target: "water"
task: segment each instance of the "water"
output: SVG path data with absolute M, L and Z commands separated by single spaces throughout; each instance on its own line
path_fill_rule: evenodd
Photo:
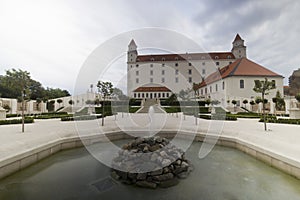
M 124 200 L 135 199 L 151 200 L 158 199 L 219 200 L 235 200 L 261 199 L 266 200 L 270 199 L 274 200 L 281 199 L 295 200 L 300 199 L 300 181 L 280 171 L 270 167 L 239 151 L 234 149 L 223 147 L 215 147 L 213 151 L 206 157 L 200 160 L 197 156 L 201 143 L 194 142 L 188 150 L 186 156 L 193 164 L 195 169 L 187 179 L 181 180 L 178 185 L 170 188 L 152 190 L 125 185 L 110 179 L 110 172 L 109 168 L 103 165 L 96 160 L 83 148 L 74 149 L 61 152 L 15 174 L 5 179 L 0 181 L 0 200 L 18 200 L 53 199 L 57 200 L 82 199 L 120 199 Z M 126 143 L 126 140 L 115 142 L 119 145 Z

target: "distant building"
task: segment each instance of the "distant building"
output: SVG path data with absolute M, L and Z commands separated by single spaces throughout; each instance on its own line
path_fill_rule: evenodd
M 249 101 L 256 99 L 254 98 L 261 95 L 253 91 L 255 84 L 255 80 L 265 80 L 265 78 L 273 82 L 276 87 L 276 89 L 269 91 L 267 97 L 265 98 L 272 102 L 272 98 L 276 96 L 276 92 L 278 91 L 283 95 L 283 76 L 271 71 L 260 65 L 246 58 L 240 58 L 231 64 L 222 68 L 218 71 L 213 73 L 203 80 L 198 86 L 199 94 L 205 98 L 209 98 L 213 100 L 217 100 L 225 107 L 230 105 L 232 100 L 236 100 L 238 106 L 242 104 L 243 100 L 247 99 Z
M 168 98 L 170 92 L 177 93 L 183 89 L 191 88 L 194 83 L 199 83 L 206 77 L 217 70 L 230 64 L 240 58 L 244 58 L 247 56 L 246 51 L 246 47 L 243 40 L 238 33 L 233 41 L 231 51 L 223 52 L 194 53 L 174 54 L 138 55 L 137 46 L 134 40 L 131 40 L 128 46 L 127 65 L 127 92 L 128 96 L 139 99 L 148 98 Z
M 289 87 L 288 94 L 291 96 L 296 96 L 299 92 L 300 94 L 300 69 L 296 70 L 293 73 L 289 78 Z

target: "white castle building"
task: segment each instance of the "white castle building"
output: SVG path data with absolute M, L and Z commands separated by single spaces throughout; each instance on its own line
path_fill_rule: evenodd
M 192 53 L 176 54 L 139 55 L 135 41 L 132 39 L 128 46 L 127 65 L 127 93 L 130 97 L 139 99 L 150 98 L 167 98 L 173 93 L 178 94 L 180 90 L 192 89 L 193 88 L 197 90 L 198 97 L 207 98 L 221 102 L 222 106 L 226 107 L 229 101 L 234 99 L 240 104 L 244 99 L 251 100 L 260 94 L 253 92 L 254 80 L 264 80 L 265 77 L 275 82 L 276 88 L 266 98 L 272 99 L 278 89 L 283 95 L 283 77 L 254 62 L 247 59 L 247 54 L 246 47 L 242 38 L 237 34 L 233 42 L 231 51 L 225 52 Z

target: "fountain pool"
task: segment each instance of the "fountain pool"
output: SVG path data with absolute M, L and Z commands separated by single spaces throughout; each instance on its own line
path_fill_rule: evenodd
M 150 199 L 189 199 L 187 200 L 200 199 L 207 200 L 226 199 L 230 200 L 237 199 L 270 199 L 274 200 L 278 199 L 300 199 L 300 181 L 249 156 L 237 150 L 231 148 L 216 146 L 210 154 L 203 159 L 197 158 L 201 143 L 199 142 L 194 142 L 186 153 L 186 157 L 194 164 L 194 170 L 187 179 L 181 180 L 179 184 L 170 188 L 161 188 L 154 190 L 130 186 L 118 182 L 110 178 L 110 168 L 100 163 L 89 154 L 85 148 L 80 148 L 62 151 L 19 172 L 0 181 L 0 199 L 18 200 L 22 199 L 27 200 L 41 199 L 45 200 L 50 199 L 141 199 L 145 200 Z M 120 140 L 115 142 L 119 147 L 130 140 Z

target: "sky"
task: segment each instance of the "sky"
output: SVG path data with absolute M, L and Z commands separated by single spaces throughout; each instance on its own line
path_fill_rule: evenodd
M 278 1 L 270 0 L 189 0 L 182 1 L 162 0 L 147 1 L 143 0 L 132 0 L 128 1 L 116 0 L 23 0 L 0 0 L 0 74 L 4 75 L 6 70 L 13 68 L 29 71 L 32 78 L 40 82 L 46 87 L 50 87 L 66 89 L 73 93 L 80 70 L 93 51 L 112 38 L 124 33 L 145 28 L 157 28 L 169 30 L 180 33 L 194 41 L 207 51 L 230 51 L 233 39 L 238 32 L 244 40 L 247 47 L 247 57 L 252 60 L 284 76 L 284 83 L 288 85 L 288 78 L 294 70 L 298 69 L 300 62 L 299 40 L 300 26 L 299 20 L 300 16 L 300 1 L 294 0 L 282 0 Z M 118 67 L 109 71 L 106 78 L 115 82 L 116 77 L 123 77 L 126 72 L 126 64 L 125 55 L 127 48 L 126 44 L 119 47 L 125 53 L 117 59 Z M 81 87 L 88 89 L 89 85 Z M 183 48 L 181 53 L 187 52 Z M 140 41 L 136 41 L 138 46 Z

